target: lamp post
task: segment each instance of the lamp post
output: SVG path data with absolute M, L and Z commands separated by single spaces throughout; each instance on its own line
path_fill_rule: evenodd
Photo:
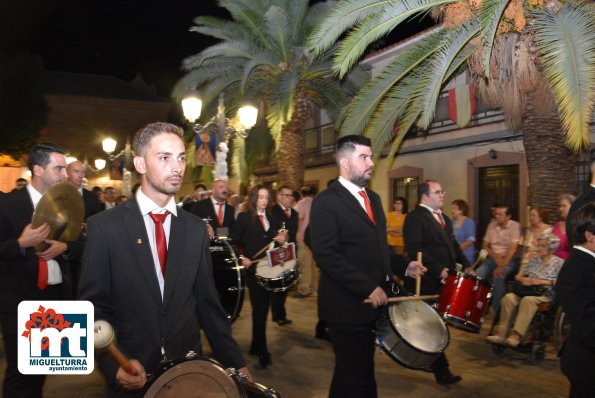
M 102 148 L 109 158 L 110 166 L 114 166 L 113 162 L 117 159 L 123 157 L 124 159 L 122 177 L 122 194 L 129 197 L 131 193 L 132 177 L 129 167 L 133 154 L 129 138 L 127 137 L 125 148 L 117 154 L 113 154 L 117 145 L 117 141 L 111 138 L 105 138 L 102 142 Z M 96 164 L 97 166 L 97 159 Z M 104 165 L 105 167 L 105 160 Z
M 195 122 L 201 115 L 202 101 L 194 90 L 181 100 L 184 115 L 189 122 L 193 124 L 193 131 L 197 134 L 215 132 L 218 144 L 216 154 L 216 160 L 214 174 L 215 178 L 227 179 L 227 141 L 238 137 L 245 139 L 248 137 L 249 131 L 256 123 L 258 114 L 258 109 L 250 105 L 244 105 L 238 111 L 240 122 L 240 128 L 234 127 L 229 119 L 225 115 L 224 93 L 219 94 L 218 103 L 217 114 L 204 125 Z

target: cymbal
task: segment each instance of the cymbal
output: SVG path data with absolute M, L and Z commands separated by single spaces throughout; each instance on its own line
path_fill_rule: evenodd
M 84 218 L 84 206 L 81 194 L 73 185 L 66 181 L 64 181 L 49 188 L 43 195 L 36 207 L 31 224 L 34 229 L 46 222 L 50 227 L 50 231 L 48 239 L 64 242 L 73 241 L 78 238 L 82 230 Z M 39 251 L 43 251 L 49 246 L 44 243 L 35 247 Z

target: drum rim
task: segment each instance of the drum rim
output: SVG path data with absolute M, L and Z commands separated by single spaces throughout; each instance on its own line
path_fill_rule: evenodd
M 239 259 L 235 252 L 233 246 L 228 242 L 232 241 L 228 238 L 219 237 L 212 240 L 209 247 L 218 246 L 227 248 L 234 263 L 234 267 L 229 267 L 226 269 L 235 270 L 236 273 L 235 278 L 236 285 L 232 286 L 238 289 L 238 294 L 234 306 L 232 314 L 227 314 L 224 307 L 224 312 L 231 323 L 238 319 L 242 310 L 245 297 L 246 281 L 246 272 L 243 266 L 240 266 Z M 212 252 L 211 253 L 211 261 L 213 261 Z M 213 272 L 213 280 L 215 278 Z
M 450 332 L 448 326 L 440 314 L 433 309 L 430 305 L 420 300 L 420 305 L 425 305 L 427 309 L 429 309 L 437 321 L 438 319 L 443 328 L 446 333 L 445 338 L 445 343 L 444 347 L 437 351 L 429 351 L 419 348 L 415 346 L 405 339 L 401 333 L 397 329 L 394 324 L 390 316 L 389 307 L 402 304 L 409 305 L 416 303 L 412 301 L 410 302 L 405 301 L 400 303 L 392 303 L 387 306 L 388 323 L 391 329 L 395 331 L 401 340 L 410 347 L 415 350 L 425 354 L 432 355 L 438 355 L 446 350 L 450 343 Z
M 487 279 L 482 278 L 476 275 L 472 275 L 468 273 L 461 272 L 457 272 L 456 278 L 461 277 L 468 279 L 474 282 L 474 283 L 478 283 L 483 285 L 489 288 L 492 288 L 492 284 L 487 281 Z

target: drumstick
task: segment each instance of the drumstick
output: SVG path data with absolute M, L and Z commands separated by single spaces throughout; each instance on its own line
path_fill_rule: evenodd
M 437 299 L 440 295 L 426 295 L 422 296 L 408 296 L 392 297 L 388 298 L 388 302 L 391 303 L 405 301 L 412 301 L 429 300 L 433 300 Z M 364 303 L 372 303 L 372 299 L 366 299 L 365 298 Z
M 132 366 L 130 361 L 119 349 L 116 345 L 114 331 L 111 325 L 107 322 L 103 320 L 96 320 L 94 326 L 94 334 L 95 340 L 94 344 L 96 349 L 104 349 L 108 351 L 119 365 L 128 373 L 132 375 L 137 375 L 136 371 Z
M 416 297 L 420 297 L 421 283 L 421 270 L 422 256 L 422 252 L 418 252 L 417 255 L 417 262 L 421 264 L 419 265 L 418 266 L 418 271 L 416 275 Z M 416 311 L 420 310 L 419 309 L 419 303 L 416 303 Z

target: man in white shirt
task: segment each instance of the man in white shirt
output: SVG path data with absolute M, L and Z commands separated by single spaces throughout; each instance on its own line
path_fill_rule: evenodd
M 250 377 L 239 347 L 231 335 L 231 325 L 220 303 L 214 283 L 209 248 L 209 238 L 205 224 L 200 220 L 177 208 L 174 197 L 181 187 L 186 163 L 182 129 L 172 124 L 159 122 L 147 125 L 136 133 L 134 141 L 134 167 L 141 176 L 142 183 L 133 199 L 109 211 L 100 213 L 88 219 L 88 237 L 79 297 L 94 304 L 97 319 L 104 319 L 112 323 L 121 349 L 131 357 L 131 368 L 124 369 L 110 356 L 97 356 L 99 367 L 111 388 L 110 396 L 142 397 L 148 373 L 160 368 L 160 363 L 166 357 L 174 360 L 184 358 L 189 351 L 201 354 L 200 330 L 203 330 L 209 341 L 215 358 L 226 367 L 233 367 Z
M 65 243 L 47 239 L 51 228 L 45 223 L 36 228 L 31 228 L 31 221 L 34 210 L 44 193 L 52 186 L 66 179 L 66 163 L 63 149 L 55 144 L 36 144 L 31 148 L 29 156 L 29 168 L 32 174 L 31 182 L 25 189 L 14 191 L 0 197 L 0 318 L 7 362 L 3 387 L 4 397 L 41 397 L 45 375 L 22 375 L 17 369 L 17 306 L 21 300 L 58 300 L 71 298 L 70 273 L 64 252 L 68 249 Z M 44 242 L 50 246 L 46 249 L 37 253 L 35 247 Z

